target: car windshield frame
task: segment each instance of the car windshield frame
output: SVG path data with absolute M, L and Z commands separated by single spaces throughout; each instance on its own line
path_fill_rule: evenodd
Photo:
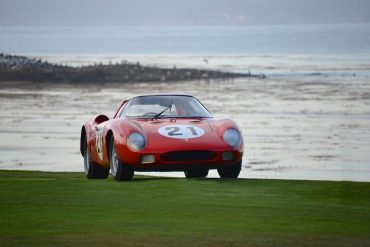
M 118 118 L 125 119 L 145 119 L 168 118 L 211 118 L 213 117 L 210 111 L 196 98 L 190 95 L 145 95 L 141 96 L 137 96 L 130 99 L 127 102 L 124 106 Z M 156 104 L 161 107 L 161 109 L 151 110 L 147 116 L 142 115 L 138 115 L 128 116 L 127 114 L 130 108 L 135 105 L 150 105 L 151 102 L 156 103 L 156 100 L 163 100 L 164 98 L 168 98 L 163 102 Z M 185 116 L 178 115 L 178 111 L 176 107 L 180 107 L 179 106 L 187 109 L 188 111 L 192 110 L 198 114 L 183 115 Z M 169 115 L 165 112 L 171 111 L 171 109 L 175 108 L 177 112 L 177 115 Z M 185 102 L 188 105 L 180 105 Z M 189 101 L 187 103 L 186 100 L 188 97 Z M 143 104 L 139 104 L 142 100 Z M 162 113 L 160 112 L 166 110 Z

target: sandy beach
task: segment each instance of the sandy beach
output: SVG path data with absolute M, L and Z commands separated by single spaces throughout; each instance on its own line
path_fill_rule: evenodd
M 367 135 L 370 131 L 370 86 L 368 78 L 347 77 L 337 78 L 321 76 L 310 76 L 302 78 L 280 79 L 276 78 L 196 81 L 173 83 L 150 83 L 100 84 L 57 84 L 2 83 L 0 89 L 1 138 L 0 143 L 0 169 L 56 171 L 83 171 L 83 159 L 79 152 L 79 138 L 81 126 L 96 113 L 104 113 L 111 116 L 122 100 L 133 95 L 148 93 L 173 92 L 189 93 L 199 98 L 216 117 L 228 116 L 236 120 L 242 130 L 245 141 L 245 155 L 243 161 L 243 167 L 240 178 L 273 178 L 296 179 L 370 181 L 370 140 Z M 154 175 L 183 176 L 183 173 L 148 173 Z M 213 170 L 209 176 L 216 177 L 217 173 Z

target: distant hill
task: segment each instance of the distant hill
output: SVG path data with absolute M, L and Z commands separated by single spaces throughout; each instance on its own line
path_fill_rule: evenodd
M 246 77 L 253 77 L 264 78 L 264 75 L 257 75 L 227 72 L 212 70 L 205 70 L 185 68 L 160 68 L 152 66 L 143 66 L 138 63 L 126 63 L 103 65 L 103 64 L 78 67 L 65 66 L 54 64 L 38 59 L 21 56 L 17 56 L 0 54 L 0 81 L 6 81 L 61 82 L 154 82 L 175 81 L 205 79 L 227 78 Z

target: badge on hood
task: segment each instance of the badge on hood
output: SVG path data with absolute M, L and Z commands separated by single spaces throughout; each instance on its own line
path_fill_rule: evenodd
M 201 136 L 204 135 L 205 131 L 203 129 L 196 126 L 186 125 L 168 125 L 162 127 L 158 129 L 158 133 L 164 136 L 172 138 L 183 139 L 187 139 L 196 138 Z

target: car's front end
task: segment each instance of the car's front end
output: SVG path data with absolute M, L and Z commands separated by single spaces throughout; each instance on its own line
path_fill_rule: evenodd
M 130 123 L 139 127 L 131 133 L 127 135 L 126 140 L 116 143 L 116 150 L 122 162 L 131 166 L 138 171 L 182 171 L 192 168 L 215 169 L 225 166 L 233 165 L 241 161 L 243 154 L 243 139 L 241 134 L 234 122 L 229 120 L 216 120 L 213 118 L 166 118 L 162 119 L 131 119 Z

